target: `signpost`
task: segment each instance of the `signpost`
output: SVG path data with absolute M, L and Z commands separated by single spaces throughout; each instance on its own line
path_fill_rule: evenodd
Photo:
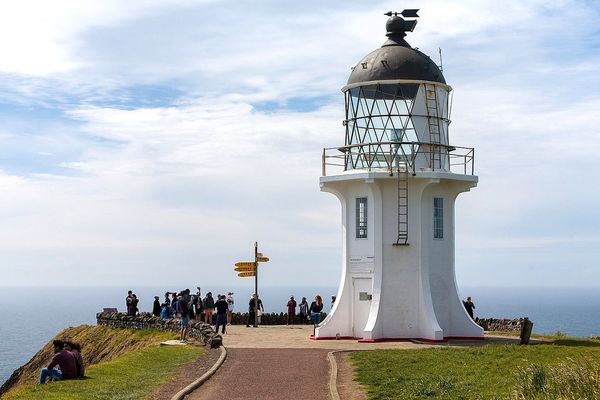
M 236 267 L 234 270 L 237 272 L 250 272 L 254 273 L 255 272 L 255 268 L 253 267 Z
M 258 244 L 259 243 L 255 242 L 254 247 L 254 262 L 247 262 L 249 261 L 235 263 L 235 267 L 234 269 L 238 274 L 239 277 L 255 277 L 254 304 L 254 327 L 257 327 L 258 315 L 259 300 L 258 293 L 258 267 L 260 262 L 268 262 L 269 258 L 264 256 L 262 253 L 258 252 Z

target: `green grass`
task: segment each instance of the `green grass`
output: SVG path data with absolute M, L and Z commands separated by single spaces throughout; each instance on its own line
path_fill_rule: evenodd
M 82 326 L 66 328 L 53 339 L 61 339 L 69 337 L 83 345 L 82 353 L 85 365 L 90 366 L 115 359 L 131 351 L 138 350 L 146 347 L 153 346 L 162 341 L 176 338 L 180 336 L 174 332 L 149 329 L 136 330 L 130 329 L 116 329 L 103 326 Z M 47 365 L 53 354 L 52 341 L 49 341 L 24 367 L 23 373 L 16 385 L 36 383 L 38 379 L 40 369 Z
M 565 338 L 552 343 L 526 346 L 510 345 L 489 345 L 472 348 L 436 348 L 416 350 L 379 350 L 352 353 L 351 359 L 356 369 L 355 379 L 367 388 L 370 400 L 396 399 L 561 399 L 597 399 L 598 376 L 600 371 L 600 341 Z M 570 392 L 559 395 L 559 387 L 571 386 Z M 582 378 L 586 376 L 593 376 L 585 382 Z M 546 396 L 553 390 L 552 397 Z M 597 393 L 590 396 L 584 393 Z
M 105 362 L 89 367 L 86 371 L 87 378 L 82 380 L 69 380 L 50 383 L 43 385 L 22 385 L 7 394 L 6 399 L 32 400 L 36 399 L 53 400 L 98 400 L 103 399 L 120 400 L 143 399 L 161 384 L 167 381 L 180 366 L 193 360 L 205 352 L 202 348 L 191 346 L 152 346 L 130 352 L 114 360 Z

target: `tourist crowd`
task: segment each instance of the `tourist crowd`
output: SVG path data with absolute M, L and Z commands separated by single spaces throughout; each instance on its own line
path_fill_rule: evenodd
M 218 332 L 221 327 L 221 333 L 226 333 L 226 326 L 232 324 L 232 315 L 235 303 L 233 293 L 213 295 L 209 290 L 203 297 L 199 286 L 193 295 L 189 289 L 178 291 L 168 291 L 164 294 L 164 298 L 161 302 L 159 295 L 154 297 L 152 313 L 156 316 L 164 319 L 179 318 L 181 323 L 180 341 L 186 341 L 188 328 L 190 320 L 198 320 L 214 326 L 215 332 Z M 320 318 L 323 307 L 323 302 L 321 296 L 317 295 L 314 301 L 309 305 L 305 296 L 298 305 L 292 295 L 287 304 L 287 324 L 314 322 L 315 325 L 320 323 Z M 262 299 L 256 299 L 253 294 L 248 301 L 248 314 L 245 327 L 258 326 L 261 322 L 261 317 L 264 310 Z M 139 313 L 137 296 L 129 290 L 126 300 L 127 315 L 135 316 Z M 332 296 L 332 307 L 336 296 Z M 298 307 L 298 314 L 295 313 Z

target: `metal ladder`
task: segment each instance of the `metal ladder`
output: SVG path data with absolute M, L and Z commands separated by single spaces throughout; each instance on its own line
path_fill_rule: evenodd
M 408 168 L 406 164 L 403 167 L 399 165 L 397 169 L 398 199 L 398 234 L 395 246 L 401 246 L 408 245 L 408 192 Z
M 441 134 L 440 120 L 438 102 L 436 87 L 434 84 L 424 84 L 428 123 L 430 141 L 430 161 L 432 170 L 439 169 L 441 168 L 441 148 L 439 145 L 441 142 L 440 134 Z

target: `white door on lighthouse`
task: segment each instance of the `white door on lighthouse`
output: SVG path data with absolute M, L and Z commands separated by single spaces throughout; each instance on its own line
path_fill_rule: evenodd
M 363 338 L 363 332 L 367 322 L 371 304 L 371 298 L 372 286 L 370 278 L 353 278 L 353 336 L 356 338 Z

